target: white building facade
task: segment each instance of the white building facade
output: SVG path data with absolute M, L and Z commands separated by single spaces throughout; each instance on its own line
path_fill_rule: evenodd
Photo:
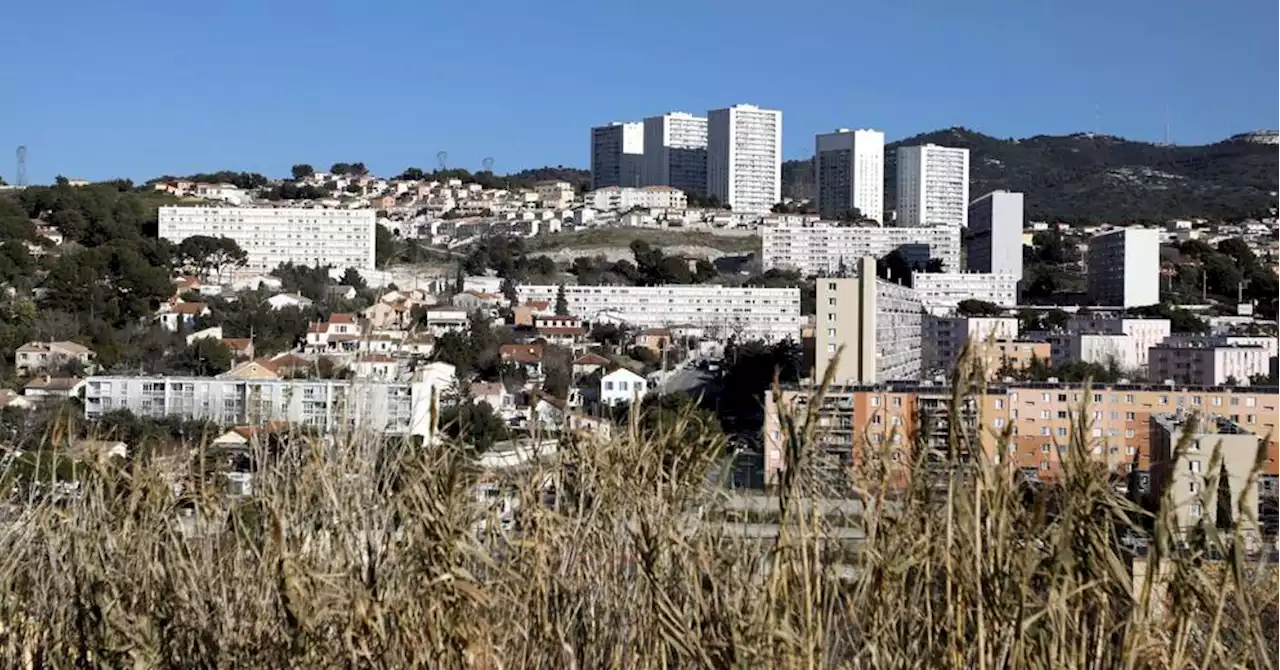
M 968 149 L 927 145 L 900 147 L 897 153 L 897 223 L 904 226 L 927 226 L 942 225 L 963 228 L 967 226 L 969 195 L 969 179 L 970 157 Z
M 961 255 L 961 232 L 959 228 L 945 226 L 931 227 L 884 227 L 843 225 L 827 221 L 806 222 L 793 221 L 760 228 L 762 243 L 762 263 L 764 269 L 795 269 L 805 276 L 831 276 L 844 274 L 864 256 L 880 258 L 895 250 L 899 250 L 909 263 L 923 263 L 932 258 L 940 260 L 944 270 L 959 271 Z
M 176 244 L 191 236 L 227 237 L 235 241 L 247 254 L 246 271 L 267 273 L 284 263 L 314 267 L 327 265 L 337 269 L 371 270 L 375 268 L 375 212 L 371 209 L 356 209 L 173 206 L 159 208 L 158 236 Z
M 780 110 L 763 109 L 752 105 L 736 105 L 725 109 L 712 110 L 708 115 L 707 195 L 716 197 L 721 203 L 736 212 L 765 213 L 781 200 L 782 114 Z
M 705 193 L 707 182 L 707 166 L 708 122 L 706 117 L 699 117 L 683 112 L 672 112 L 661 116 L 650 117 L 643 119 L 644 151 L 642 174 L 642 183 L 646 186 L 669 186 L 685 192 L 701 195 Z
M 687 325 L 704 328 L 709 336 L 721 339 L 735 336 L 742 340 L 776 341 L 800 336 L 800 288 L 757 288 L 696 285 L 627 286 L 564 286 L 570 315 L 592 322 L 619 322 L 642 328 L 662 328 L 680 325 Z M 517 292 L 521 304 L 531 301 L 555 301 L 559 288 L 555 285 L 518 285 Z
M 648 383 L 644 377 L 625 368 L 620 368 L 602 376 L 600 382 L 600 403 L 607 406 L 634 403 L 644 399 L 648 392 Z
M 915 272 L 912 282 L 926 311 L 936 315 L 953 313 L 962 300 L 982 300 L 1008 309 L 1017 306 L 1018 276 L 1008 273 L 977 273 L 969 272 L 927 273 Z
M 94 419 L 115 410 L 126 409 L 138 416 L 151 418 L 174 417 L 210 420 L 223 425 L 259 425 L 274 421 L 286 421 L 330 431 L 353 429 L 383 434 L 433 438 L 440 395 L 453 383 L 446 375 L 419 382 L 405 383 L 335 380 L 245 380 L 203 377 L 141 377 L 105 376 L 89 377 L 85 387 L 85 418 Z
M 1087 259 L 1087 278 L 1088 295 L 1093 304 L 1114 307 L 1136 307 L 1157 304 L 1160 300 L 1160 259 L 1159 254 L 1160 230 L 1133 227 L 1118 229 L 1094 236 L 1089 243 Z
M 1013 274 L 1021 281 L 1023 274 L 1023 251 L 1022 234 L 1024 218 L 1024 194 L 998 190 L 979 197 L 969 204 L 965 254 L 966 260 L 966 270 L 972 272 Z
M 591 158 L 592 188 L 596 189 L 611 186 L 624 186 L 637 187 L 642 185 L 641 178 L 642 164 L 644 156 L 644 128 L 642 122 L 615 122 L 608 125 L 591 128 Z
M 855 208 L 864 216 L 883 223 L 884 203 L 883 195 L 884 173 L 884 134 L 880 131 L 868 129 L 851 130 L 842 128 L 830 133 L 817 135 L 815 140 L 814 173 L 818 211 L 823 218 L 833 219 Z
M 929 370 L 949 371 L 953 369 L 966 344 L 970 342 L 981 343 L 988 340 L 1003 341 L 1017 340 L 1019 333 L 1018 319 L 1014 317 L 973 317 L 951 316 L 929 316 L 924 319 L 922 342 L 924 367 Z
M 1270 352 L 1262 346 L 1202 346 L 1183 344 L 1163 344 L 1151 348 L 1149 352 L 1149 376 L 1152 381 L 1172 380 L 1177 383 L 1206 386 L 1219 386 L 1230 382 L 1247 382 L 1253 375 L 1269 375 L 1271 358 Z
M 1130 347 L 1133 351 L 1132 359 L 1125 358 L 1126 369 L 1145 369 L 1148 363 L 1148 350 L 1169 338 L 1171 333 L 1171 323 L 1168 319 L 1078 316 L 1069 318 L 1067 329 L 1069 333 L 1125 335 L 1132 339 Z
M 650 186 L 638 188 L 622 187 L 614 187 L 598 188 L 585 196 L 586 205 L 598 211 L 624 211 L 637 207 L 649 209 L 687 209 L 687 196 L 682 190 L 666 186 Z

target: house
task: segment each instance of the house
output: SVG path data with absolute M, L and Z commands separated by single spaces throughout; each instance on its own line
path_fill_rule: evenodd
M 348 313 L 332 313 L 327 322 L 313 322 L 309 324 L 306 336 L 306 348 L 308 352 L 330 353 L 353 352 L 358 348 L 358 341 L 361 335 L 361 328 L 355 315 Z
M 501 382 L 473 382 L 469 388 L 469 394 L 476 403 L 485 402 L 496 412 L 510 411 L 515 408 L 515 397 Z
M 534 316 L 534 327 L 538 337 L 544 339 L 549 343 L 570 348 L 585 337 L 586 331 L 582 321 L 576 317 L 551 315 L 553 316 Z
M 505 299 L 499 294 L 475 291 L 464 291 L 455 295 L 450 299 L 453 305 L 468 312 L 481 311 L 487 311 L 501 306 Z
M 346 300 L 353 300 L 358 294 L 357 290 L 351 285 L 339 285 L 329 286 L 326 290 L 328 297 Z
M 417 304 L 407 299 L 394 302 L 379 301 L 362 311 L 362 315 L 374 328 L 407 328 L 413 324 L 412 308 Z
M 364 354 L 357 358 L 352 367 L 354 377 L 358 379 L 372 379 L 390 381 L 399 379 L 400 368 L 398 362 L 390 356 L 383 354 Z
M 399 343 L 403 338 L 397 337 L 384 333 L 371 333 L 361 337 L 357 342 L 357 350 L 362 353 L 390 355 L 396 352 L 399 348 Z
M 223 338 L 221 341 L 231 352 L 233 360 L 251 360 L 254 356 L 254 346 L 251 338 Z
M 216 378 L 221 379 L 248 380 L 273 380 L 282 378 L 277 372 L 277 368 L 268 361 L 260 360 L 253 360 L 244 362 L 234 366 L 227 372 L 219 374 Z
M 283 293 L 272 296 L 265 301 L 270 307 L 272 311 L 290 308 L 308 309 L 315 303 L 310 299 L 295 293 Z
M 15 367 L 20 375 L 27 375 L 44 370 L 53 370 L 73 361 L 78 362 L 85 371 L 92 372 L 93 364 L 96 355 L 91 349 L 70 341 L 57 341 L 55 342 L 29 342 L 19 347 L 15 353 Z
M 641 331 L 635 338 L 635 346 L 646 348 L 656 353 L 660 353 L 670 346 L 672 341 L 672 334 L 670 330 L 663 328 L 649 328 Z
M 399 353 L 417 357 L 426 357 L 431 356 L 434 351 L 435 337 L 427 332 L 415 332 L 409 334 L 406 338 L 399 342 Z
M 254 360 L 281 378 L 292 378 L 309 376 L 315 368 L 315 361 L 291 352 L 285 352 L 269 359 L 261 358 Z
M 283 283 L 279 278 L 268 275 L 253 275 L 246 277 L 233 279 L 227 286 L 233 291 L 250 290 L 265 290 L 278 291 L 282 289 Z
M 193 328 L 197 318 L 210 315 L 210 309 L 205 303 L 197 302 L 186 302 L 176 298 L 162 305 L 155 315 L 163 327 L 171 332 L 178 332 Z
M 52 377 L 44 375 L 35 378 L 28 382 L 24 389 L 24 396 L 31 398 L 62 398 L 79 397 L 82 393 L 85 383 L 84 379 L 76 377 Z
M 534 317 L 541 315 L 549 315 L 553 313 L 551 302 L 543 300 L 530 300 L 513 308 L 513 322 L 515 326 L 532 327 L 534 324 Z
M 574 377 L 578 377 L 587 376 L 605 368 L 610 363 L 609 359 L 594 353 L 588 353 L 579 357 L 572 362 L 572 371 Z
M 463 332 L 469 327 L 469 317 L 467 311 L 448 306 L 433 306 L 427 308 L 425 315 L 425 326 L 432 335 L 438 337 L 448 332 Z
M 567 430 L 589 438 L 608 440 L 612 432 L 612 424 L 607 420 L 588 416 L 574 411 L 562 400 L 537 390 L 529 408 L 529 422 L 531 427 L 536 426 L 547 432 L 556 432 Z
M 601 377 L 599 401 L 604 405 L 609 406 L 631 403 L 643 398 L 648 390 L 648 383 L 644 377 L 625 368 L 619 368 Z
M 545 345 L 538 343 L 532 344 L 508 344 L 500 346 L 500 357 L 503 362 L 512 363 L 520 367 L 528 377 L 539 378 L 543 375 L 543 359 L 545 352 Z
M 205 339 L 222 340 L 223 336 L 223 330 L 221 326 L 214 326 L 193 332 L 185 337 L 186 344 L 189 346 L 198 340 Z
M 34 406 L 31 400 L 25 398 L 14 391 L 9 389 L 0 389 L 0 410 L 10 407 L 17 409 L 29 409 Z

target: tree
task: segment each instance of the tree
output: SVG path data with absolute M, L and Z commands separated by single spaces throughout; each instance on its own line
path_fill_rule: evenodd
M 1070 320 L 1070 315 L 1062 309 L 1053 309 L 1044 315 L 1043 320 L 1044 325 L 1049 329 L 1059 331 L 1065 331 L 1068 327 Z
M 1001 307 L 988 301 L 973 299 L 967 299 L 959 302 L 957 308 L 957 313 L 962 316 L 981 317 L 994 317 L 1002 315 L 1005 310 Z
M 420 181 L 426 179 L 426 173 L 421 169 L 414 167 L 408 167 L 395 179 L 402 180 L 409 180 Z
M 1224 458 L 1220 465 L 1215 501 L 1216 505 L 1215 526 L 1218 530 L 1229 531 L 1234 527 L 1233 518 L 1233 503 L 1231 482 Z
M 308 178 L 315 174 L 314 168 L 308 164 L 298 164 L 291 167 L 291 174 L 294 180 L 300 180 Z
M 441 411 L 440 418 L 441 429 L 450 437 L 459 440 L 479 453 L 485 452 L 498 442 L 509 439 L 510 434 L 507 426 L 488 403 L 483 401 L 478 403 L 468 400 L 445 408 Z
M 380 223 L 375 224 L 375 264 L 379 267 L 385 267 L 395 254 L 396 246 L 394 235 L 388 228 Z
M 556 316 L 569 316 L 570 312 L 566 292 L 565 284 L 560 284 L 557 291 L 554 308 Z
M 200 338 L 184 348 L 175 355 L 171 362 L 171 366 L 175 373 L 206 377 L 216 375 L 231 369 L 232 363 L 232 354 L 229 348 L 220 341 L 209 338 Z
M 329 173 L 336 176 L 350 174 L 351 170 L 351 165 L 343 162 L 338 162 L 331 165 Z
M 353 287 L 358 291 L 364 291 L 369 287 L 357 269 L 348 267 L 344 272 L 340 279 L 340 284 Z

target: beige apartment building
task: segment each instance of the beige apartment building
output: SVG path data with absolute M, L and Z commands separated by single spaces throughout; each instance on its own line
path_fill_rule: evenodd
M 839 384 L 872 383 L 893 380 L 914 380 L 920 377 L 922 362 L 922 307 L 916 292 L 910 288 L 878 279 L 875 273 L 875 258 L 864 257 L 858 261 L 857 277 L 821 278 L 817 279 L 815 338 L 816 342 L 815 379 L 822 380 L 831 367 L 834 382 Z

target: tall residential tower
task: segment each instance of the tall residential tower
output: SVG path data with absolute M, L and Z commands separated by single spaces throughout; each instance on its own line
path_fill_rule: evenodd
M 966 227 L 969 198 L 969 150 L 927 144 L 919 146 L 899 147 L 897 156 L 897 223 L 904 226 L 922 226 L 942 225 Z
M 708 112 L 707 194 L 736 212 L 767 212 L 781 200 L 782 112 L 744 104 Z
M 977 198 L 968 206 L 968 237 L 966 247 L 966 271 L 982 273 L 1011 273 L 1021 281 L 1023 272 L 1023 251 L 1022 236 L 1024 213 L 1024 195 L 1020 193 L 997 190 Z
M 884 210 L 883 191 L 884 135 L 881 131 L 866 129 L 838 129 L 832 133 L 817 135 L 814 158 L 814 171 L 818 209 L 823 218 L 834 219 L 856 208 L 865 217 L 882 223 Z
M 672 112 L 665 115 L 645 118 L 643 122 L 644 150 L 642 181 L 645 186 L 670 186 L 692 194 L 705 195 L 707 178 L 707 119 L 682 112 Z
M 644 137 L 643 122 L 615 122 L 608 125 L 591 128 L 591 157 L 592 189 L 612 186 L 641 187 L 641 171 L 644 154 Z

